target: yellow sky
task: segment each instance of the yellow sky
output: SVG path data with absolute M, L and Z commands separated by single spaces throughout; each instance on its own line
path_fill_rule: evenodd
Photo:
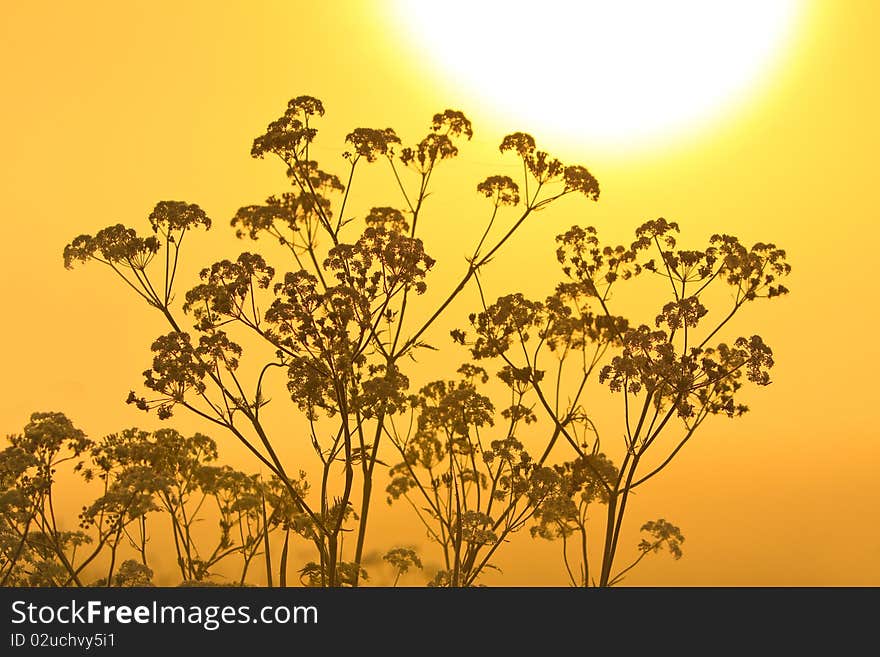
M 218 224 L 185 265 L 184 279 L 209 262 L 244 250 L 225 228 L 236 209 L 284 189 L 283 166 L 249 158 L 250 143 L 296 94 L 321 97 L 329 111 L 321 125 L 316 157 L 339 167 L 344 135 L 354 126 L 393 127 L 401 134 L 417 139 L 433 113 L 454 106 L 474 120 L 475 139 L 436 182 L 438 193 L 424 236 L 441 263 L 438 279 L 460 269 L 464 249 L 456 239 L 476 231 L 465 220 L 475 182 L 504 169 L 496 145 L 512 129 L 528 130 L 552 153 L 588 166 L 602 186 L 602 200 L 528 226 L 486 279 L 496 296 L 508 284 L 540 297 L 554 278 L 516 277 L 552 264 L 553 235 L 572 223 L 593 223 L 607 236 L 625 238 L 644 220 L 663 216 L 682 225 L 683 242 L 698 244 L 713 232 L 732 232 L 747 242 L 771 241 L 787 249 L 793 268 L 788 297 L 750 312 L 747 319 L 775 350 L 774 384 L 749 393 L 750 414 L 738 420 L 709 422 L 672 468 L 640 495 L 627 518 L 633 524 L 662 515 L 680 525 L 686 537 L 684 559 L 651 558 L 626 581 L 634 585 L 880 585 L 880 528 L 875 521 L 880 495 L 880 445 L 876 422 L 878 353 L 874 246 L 879 236 L 877 202 L 880 96 L 875 66 L 880 59 L 880 5 L 872 0 L 815 0 L 794 57 L 766 88 L 737 113 L 725 115 L 706 131 L 642 154 L 582 153 L 557 137 L 542 142 L 541 127 L 507 125 L 492 109 L 437 74 L 427 54 L 416 51 L 378 2 L 160 2 L 3 3 L 0 15 L 2 177 L 0 279 L 6 296 L 0 336 L 5 347 L 0 382 L 0 431 L 18 432 L 33 410 L 62 410 L 94 438 L 129 425 L 157 426 L 159 422 L 122 403 L 149 361 L 148 344 L 164 327 L 98 265 L 65 272 L 60 253 L 73 236 L 119 222 L 145 227 L 146 216 L 159 199 L 198 202 Z M 499 559 L 508 584 L 564 583 L 554 547 L 524 539 Z M 398 531 L 392 521 L 376 522 L 370 541 Z M 177 424 L 188 431 L 199 424 L 181 414 Z M 236 455 L 235 446 L 221 440 L 223 453 Z M 472 296 L 460 311 L 474 309 Z

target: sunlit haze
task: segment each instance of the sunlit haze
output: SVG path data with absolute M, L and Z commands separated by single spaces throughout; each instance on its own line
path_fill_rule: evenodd
M 806 5 L 795 0 L 756 0 L 734 1 L 676 0 L 661 3 L 653 0 L 512 2 L 455 0 L 438 5 L 417 0 L 396 0 L 396 10 L 403 24 L 409 27 L 408 50 L 426 53 L 441 75 L 467 88 L 502 116 L 586 143 L 621 149 L 639 148 L 702 127 L 737 108 L 776 72 Z
M 166 396 L 145 385 L 156 339 L 172 330 L 166 317 L 101 262 L 63 262 L 67 245 L 119 223 L 153 237 L 149 216 L 161 201 L 197 204 L 213 224 L 187 233 L 170 296 L 171 316 L 198 343 L 195 314 L 182 310 L 188 293 L 205 283 L 198 272 L 247 252 L 263 256 L 276 274 L 251 310 L 273 309 L 275 285 L 312 260 L 299 244 L 301 265 L 276 235 L 237 238 L 233 218 L 273 196 L 298 192 L 279 156 L 251 157 L 253 145 L 299 96 L 315 97 L 326 111 L 309 119 L 317 132 L 308 154 L 328 176 L 333 220 L 344 219 L 338 244 L 353 244 L 365 230 L 372 208 L 398 210 L 413 227 L 410 202 L 420 193 L 421 174 L 399 158 L 424 140 L 438 112 L 458 151 L 432 171 L 414 234 L 435 263 L 425 276 L 426 292 L 392 297 L 394 313 L 407 306 L 398 346 L 408 342 L 464 279 L 484 232 L 483 255 L 517 224 L 527 194 L 550 197 L 570 184 L 578 190 L 530 213 L 417 339 L 425 344 L 399 361 L 412 395 L 430 381 L 457 379 L 477 334 L 468 317 L 505 294 L 543 303 L 568 281 L 557 258 L 557 236 L 593 226 L 602 245 L 632 245 L 638 227 L 661 218 L 679 225 L 676 248 L 706 251 L 713 234 L 736 236 L 746 246 L 771 243 L 786 251 L 788 294 L 747 303 L 707 344 L 761 336 L 774 357 L 770 385 L 745 384 L 736 396 L 750 410 L 739 418 L 715 414 L 627 504 L 616 568 L 639 559 L 643 523 L 664 518 L 686 537 L 679 560 L 664 549 L 627 571 L 623 586 L 819 586 L 880 584 L 880 452 L 876 416 L 880 346 L 876 254 L 867 250 L 880 242 L 877 191 L 880 114 L 878 0 L 606 0 L 602 2 L 421 0 L 81 2 L 4 2 L 0 24 L 2 115 L 0 282 L 3 298 L 0 428 L 4 437 L 21 433 L 33 413 L 59 412 L 94 441 L 128 428 L 203 433 L 218 443 L 219 463 L 268 478 L 270 470 L 227 428 L 178 405 L 169 419 L 125 401 Z M 402 456 L 371 418 L 362 445 L 379 445 L 370 513 L 361 513 L 363 459 L 354 468 L 352 508 L 370 524 L 364 535 L 351 518 L 338 544 L 342 562 L 352 562 L 361 535 L 371 585 L 391 585 L 397 576 L 383 556 L 394 548 L 415 549 L 424 565 L 401 575 L 399 585 L 424 585 L 447 562 L 419 518 L 425 504 L 386 500 L 389 472 Z M 267 369 L 261 420 L 290 473 L 307 470 L 311 508 L 322 508 L 322 466 L 286 366 Z M 531 536 L 532 520 L 500 543 L 481 584 L 568 586 L 561 541 Z M 626 455 L 626 398 L 595 370 L 581 402 L 601 435 L 601 451 L 619 465 Z M 655 331 L 676 288 L 648 268 L 610 292 L 609 310 Z M 101 492 L 68 462 L 61 463 L 56 499 L 60 530 L 77 531 L 80 511 Z M 167 512 L 150 516 L 148 561 L 156 584 L 177 585 L 181 577 Z M 243 350 L 236 376 L 253 399 L 262 367 L 276 354 L 255 331 L 234 322 L 226 330 Z M 497 421 L 478 434 L 487 441 L 506 437 L 511 396 L 495 357 L 482 360 Z M 715 275 L 698 328 L 674 333 L 677 341 L 705 337 L 736 300 L 737 289 Z M 535 184 L 517 150 L 530 151 L 527 137 L 504 141 L 515 130 L 526 133 L 569 170 L 543 186 Z M 517 435 L 537 461 L 554 424 L 534 395 L 525 398 L 540 420 L 517 426 Z M 310 539 L 290 535 L 289 583 L 299 585 L 306 565 L 320 560 Z M 606 505 L 590 506 L 591 574 L 599 572 Z M 323 446 L 338 435 L 341 413 L 321 415 L 318 436 Z M 347 134 L 367 128 L 352 183 Z M 283 530 L 271 531 L 274 583 L 280 583 Z M 343 494 L 344 468 L 330 459 L 329 499 Z M 568 362 L 559 404 L 579 385 L 577 363 Z M 555 465 L 574 458 L 575 447 L 559 440 L 547 459 Z M 158 252 L 148 271 L 162 292 L 167 250 Z M 246 575 L 258 585 L 268 581 L 263 556 L 253 558 Z M 104 551 L 89 566 L 87 584 L 108 576 Z M 544 385 L 551 390 L 558 356 L 543 350 Z M 236 553 L 217 565 L 224 577 L 239 577 L 242 561 Z M 369 143 L 387 144 L 391 127 L 396 170 Z M 318 230 L 316 261 L 322 263 L 334 240 Z M 210 555 L 218 524 L 204 522 L 204 551 Z M 680 434 L 666 433 L 657 455 L 673 450 Z M 402 435 L 412 423 L 408 409 L 394 420 Z M 372 327 L 383 341 L 396 334 L 382 321 Z M 579 575 L 573 534 L 568 543 L 575 578 Z M 118 565 L 134 553 L 122 539 Z M 621 351 L 615 346 L 604 351 L 602 367 Z M 455 328 L 467 332 L 467 345 L 453 338 Z M 209 399 L 227 401 L 211 382 Z M 469 140 L 458 111 L 473 124 Z

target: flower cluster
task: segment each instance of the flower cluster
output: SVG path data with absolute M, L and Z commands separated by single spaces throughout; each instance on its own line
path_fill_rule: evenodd
M 204 381 L 211 367 L 199 358 L 199 353 L 193 345 L 189 334 L 175 331 L 156 338 L 150 349 L 155 353 L 152 363 L 152 368 L 143 372 L 145 387 L 161 394 L 162 398 L 157 402 L 150 403 L 146 399 L 137 397 L 134 392 L 130 392 L 127 401 L 142 410 L 158 409 L 159 418 L 166 419 L 171 416 L 173 406 L 185 402 L 187 392 L 192 390 L 197 394 L 203 394 L 206 388 Z
M 369 162 L 375 162 L 379 156 L 390 157 L 394 154 L 394 146 L 401 143 L 400 139 L 392 128 L 379 129 L 365 128 L 356 128 L 346 136 L 345 141 L 351 145 L 356 156 L 365 158 Z
M 534 137 L 521 131 L 505 135 L 498 149 L 503 153 L 508 152 L 516 153 L 523 162 L 524 166 L 540 186 L 555 181 L 561 181 L 563 185 L 563 194 L 572 193 L 580 193 L 589 200 L 597 201 L 600 193 L 599 184 L 596 178 L 582 165 L 565 165 L 559 160 L 551 156 L 545 151 L 538 149 Z
M 399 289 L 412 289 L 420 295 L 428 289 L 424 279 L 436 261 L 426 254 L 421 240 L 409 237 L 396 231 L 389 231 L 382 227 L 368 226 L 354 244 L 340 244 L 330 249 L 324 264 L 326 269 L 335 275 L 340 284 L 350 287 L 370 301 L 381 295 L 392 295 Z
M 708 313 L 708 309 L 704 306 L 696 296 L 690 296 L 666 303 L 661 312 L 656 318 L 655 323 L 658 328 L 664 323 L 671 331 L 685 327 L 696 328 L 700 320 Z
M 315 138 L 317 130 L 311 127 L 309 119 L 313 116 L 323 116 L 324 112 L 323 104 L 318 99 L 308 96 L 300 96 L 290 100 L 284 115 L 269 124 L 265 133 L 254 140 L 251 155 L 256 158 L 261 158 L 268 153 L 273 153 L 289 164 L 298 159 L 302 159 L 307 147 Z
M 383 560 L 390 564 L 401 574 L 407 573 L 412 566 L 419 569 L 423 567 L 420 559 L 414 550 L 410 548 L 393 548 L 383 556 Z
M 451 109 L 447 109 L 440 113 L 435 114 L 432 120 L 431 129 L 436 133 L 441 133 L 453 136 L 460 136 L 464 135 L 467 139 L 471 139 L 473 135 L 472 125 L 470 121 L 461 111 Z
M 515 182 L 508 176 L 497 176 L 489 176 L 485 181 L 477 185 L 477 191 L 487 198 L 492 199 L 496 207 L 504 205 L 516 205 L 520 202 L 519 189 Z
M 471 123 L 461 111 L 448 109 L 441 113 L 435 114 L 432 120 L 430 131 L 416 146 L 401 148 L 399 159 L 406 166 L 410 166 L 423 175 L 428 173 L 438 161 L 452 158 L 458 155 L 459 150 L 453 139 L 463 137 L 469 141 L 473 134 Z
M 566 232 L 557 236 L 558 247 L 556 251 L 557 260 L 562 266 L 562 270 L 565 275 L 583 286 L 583 290 L 591 296 L 603 297 L 607 295 L 608 289 L 618 280 L 628 280 L 641 273 L 642 268 L 637 261 L 637 252 L 641 245 L 637 244 L 630 247 L 601 245 L 594 227 L 573 226 Z
M 470 315 L 469 320 L 476 334 L 476 338 L 471 346 L 471 353 L 475 359 L 491 358 L 505 353 L 516 340 L 524 343 L 529 340 L 530 330 L 540 324 L 543 307 L 541 303 L 528 300 L 520 293 L 503 296 L 482 312 Z
M 211 228 L 211 221 L 205 212 L 196 204 L 191 204 L 181 201 L 160 201 L 154 208 L 149 216 L 149 222 L 154 232 L 164 235 L 170 239 L 173 232 L 182 232 L 201 225 L 207 229 Z
M 251 239 L 257 239 L 260 233 L 267 233 L 284 245 L 293 245 L 297 234 L 309 232 L 310 224 L 318 217 L 332 217 L 330 200 L 318 192 L 306 191 L 298 191 L 268 197 L 264 204 L 244 206 L 238 210 L 231 221 L 231 225 L 236 228 L 236 237 L 241 238 L 247 236 Z M 311 238 L 306 236 L 304 242 Z
M 552 157 L 546 151 L 534 150 L 525 161 L 530 172 L 539 183 L 543 183 L 548 182 L 558 177 L 564 170 L 564 166 L 561 161 L 556 158 Z
M 405 234 L 410 230 L 410 227 L 401 211 L 391 207 L 373 207 L 367 214 L 365 218 L 365 222 L 368 227 L 385 230 L 383 231 Z
M 729 235 L 713 235 L 710 241 L 713 246 L 712 252 L 721 262 L 722 274 L 727 283 L 739 289 L 745 299 L 750 300 L 762 296 L 770 298 L 787 294 L 789 290 L 778 281 L 790 273 L 791 267 L 786 260 L 786 252 L 773 244 L 757 243 L 748 249 L 736 238 Z
M 143 271 L 161 247 L 159 240 L 153 236 L 144 238 L 137 235 L 136 230 L 117 224 L 103 229 L 93 236 L 85 234 L 78 236 L 64 248 L 63 255 L 65 268 L 71 269 L 75 262 L 86 262 L 92 259 Z
M 657 552 L 665 545 L 672 555 L 674 559 L 680 559 L 682 555 L 681 543 L 685 540 L 678 527 L 661 518 L 654 521 L 648 521 L 641 527 L 641 531 L 648 533 L 652 540 L 642 539 L 638 546 L 639 551 L 644 553 Z
M 187 292 L 183 308 L 185 312 L 192 313 L 197 321 L 196 328 L 202 332 L 218 327 L 228 319 L 234 318 L 256 326 L 261 318 L 253 316 L 253 305 L 246 304 L 246 300 L 253 297 L 257 289 L 268 289 L 274 276 L 274 269 L 267 264 L 261 255 L 246 252 L 239 255 L 236 261 L 222 260 L 201 271 L 199 276 L 203 282 Z

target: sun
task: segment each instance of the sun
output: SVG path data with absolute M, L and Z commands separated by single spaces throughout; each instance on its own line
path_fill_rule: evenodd
M 415 57 L 426 56 L 441 75 L 500 117 L 577 142 L 620 150 L 639 148 L 681 137 L 720 120 L 770 82 L 790 46 L 808 0 L 529 0 L 447 0 L 441 3 L 418 0 L 391 0 L 394 14 L 408 36 L 408 47 Z

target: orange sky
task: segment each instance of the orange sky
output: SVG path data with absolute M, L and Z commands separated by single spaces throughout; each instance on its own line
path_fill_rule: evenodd
M 787 249 L 793 268 L 790 297 L 751 310 L 748 320 L 775 350 L 774 384 L 748 393 L 751 413 L 735 421 L 711 420 L 673 466 L 641 494 L 627 517 L 632 525 L 662 515 L 680 526 L 686 537 L 684 559 L 649 558 L 626 583 L 654 585 L 880 585 L 880 528 L 874 520 L 880 496 L 878 431 L 872 413 L 877 404 L 878 340 L 873 246 L 880 235 L 876 196 L 880 103 L 875 64 L 880 60 L 880 5 L 871 0 L 815 1 L 791 60 L 748 105 L 715 121 L 711 129 L 642 154 L 588 153 L 558 137 L 542 141 L 541 126 L 509 125 L 480 100 L 464 94 L 452 79 L 440 79 L 429 57 L 412 46 L 380 2 L 4 3 L 0 22 L 2 167 L 0 270 L 6 311 L 0 334 L 5 349 L 0 384 L 0 425 L 6 434 L 20 430 L 33 410 L 62 410 L 94 438 L 129 425 L 157 427 L 159 423 L 122 402 L 149 361 L 148 344 L 164 327 L 98 265 L 65 272 L 60 253 L 73 236 L 121 221 L 144 229 L 147 215 L 159 199 L 198 202 L 218 224 L 188 258 L 184 278 L 209 262 L 244 250 L 225 228 L 236 209 L 284 189 L 283 166 L 249 158 L 250 143 L 296 94 L 321 97 L 327 109 L 316 156 L 339 167 L 344 135 L 354 126 L 393 127 L 401 134 L 417 139 L 433 113 L 454 106 L 473 120 L 476 137 L 435 183 L 449 201 L 435 200 L 424 238 L 440 261 L 438 282 L 457 270 L 473 227 L 465 223 L 476 181 L 504 169 L 496 145 L 512 129 L 529 131 L 552 153 L 588 166 L 601 183 L 602 199 L 528 226 L 485 279 L 496 296 L 508 284 L 540 297 L 554 278 L 517 277 L 552 265 L 553 235 L 574 222 L 595 224 L 607 237 L 625 239 L 643 220 L 663 216 L 682 225 L 682 242 L 697 245 L 714 231 L 734 233 L 747 242 L 771 241 Z M 563 584 L 555 548 L 523 536 L 499 560 L 507 584 Z M 380 542 L 401 530 L 392 516 L 373 525 L 371 539 Z M 200 425 L 181 414 L 175 424 L 188 431 Z M 223 454 L 239 453 L 217 436 Z M 474 296 L 460 310 L 474 310 Z

